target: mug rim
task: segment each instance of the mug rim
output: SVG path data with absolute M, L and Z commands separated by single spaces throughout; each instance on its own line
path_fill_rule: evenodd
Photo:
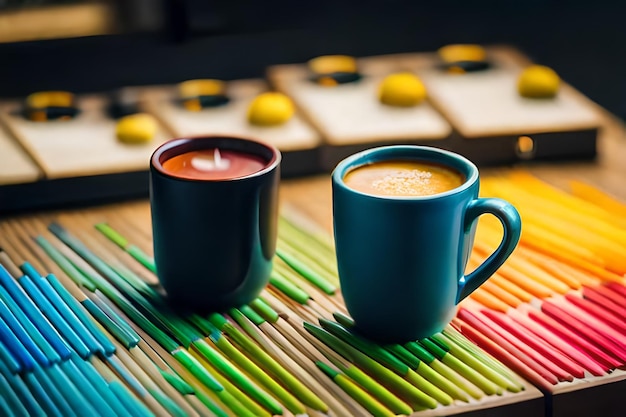
M 157 147 L 150 158 L 150 166 L 160 174 L 172 179 L 183 181 L 196 182 L 212 182 L 217 183 L 235 181 L 239 181 L 262 176 L 274 170 L 280 163 L 282 159 L 282 154 L 278 148 L 266 142 L 253 138 L 241 136 L 229 135 L 199 135 L 179 137 L 170 139 Z M 250 143 L 268 150 L 272 156 L 266 163 L 265 168 L 247 175 L 222 179 L 207 179 L 180 177 L 172 174 L 163 168 L 161 159 L 165 153 L 176 148 L 181 148 L 180 152 L 176 152 L 167 159 L 184 153 L 204 148 L 201 146 L 197 146 L 198 142 L 206 143 L 207 142 L 213 143 L 220 140 L 240 142 L 244 147 L 246 143 Z M 245 149 L 238 149 L 224 148 L 230 150 L 239 150 L 243 151 Z M 257 152 L 253 154 L 260 156 Z
M 475 164 L 460 154 L 434 147 L 418 145 L 388 145 L 366 149 L 347 157 L 338 163 L 331 175 L 333 184 L 353 193 L 366 197 L 383 200 L 414 201 L 433 200 L 464 192 L 478 180 L 479 172 Z M 430 195 L 412 196 L 381 195 L 362 192 L 350 187 L 345 183 L 344 178 L 349 171 L 371 163 L 394 160 L 415 160 L 441 164 L 445 166 L 450 166 L 465 176 L 464 182 L 459 186 L 447 191 Z M 419 154 L 434 154 L 438 155 L 447 161 L 454 161 L 456 165 L 421 157 L 420 159 Z

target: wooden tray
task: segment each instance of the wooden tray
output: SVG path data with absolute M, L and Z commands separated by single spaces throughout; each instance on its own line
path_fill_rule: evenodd
M 428 144 L 435 146 L 446 147 L 451 133 L 451 127 L 439 113 L 427 102 L 408 108 L 396 108 L 382 104 L 378 101 L 377 92 L 378 85 L 386 75 L 396 72 L 409 71 L 416 66 L 415 56 L 408 54 L 391 55 L 363 58 L 357 60 L 359 69 L 365 78 L 355 83 L 345 84 L 330 88 L 317 85 L 309 80 L 309 73 L 306 64 L 283 65 L 273 66 L 268 69 L 268 78 L 275 88 L 292 97 L 307 118 L 321 133 L 324 139 L 324 145 L 322 151 L 322 167 L 327 170 L 333 168 L 338 161 L 351 154 L 370 147 L 399 143 Z
M 51 238 L 46 227 L 51 221 L 59 222 L 72 235 L 83 241 L 89 251 L 98 251 L 106 246 L 106 251 L 131 270 L 136 271 L 149 282 L 156 284 L 156 277 L 148 272 L 137 268 L 143 268 L 130 256 L 116 258 L 124 251 L 102 241 L 102 235 L 92 226 L 97 222 L 107 222 L 128 237 L 136 249 L 145 253 L 149 262 L 153 254 L 152 250 L 150 208 L 146 202 L 135 202 L 84 210 L 51 213 L 0 220 L 0 244 L 10 256 L 17 254 L 17 262 L 29 261 L 36 265 L 41 261 L 44 265 L 53 266 L 45 253 L 40 253 L 43 259 L 37 260 L 36 243 L 29 237 L 38 235 Z M 303 345 L 292 341 L 305 341 L 300 336 L 293 339 L 295 328 L 302 319 L 314 323 L 323 316 L 310 305 L 304 306 L 290 302 L 288 297 L 275 287 L 268 287 L 262 295 L 267 299 L 280 300 L 281 319 L 277 322 L 266 321 L 260 325 L 266 341 L 259 346 L 270 354 L 278 348 L 288 356 L 302 358 L 301 364 L 295 366 L 293 376 L 306 383 L 318 378 L 319 385 L 331 393 L 342 392 L 325 375 L 311 371 L 307 363 L 312 361 L 303 349 L 317 349 L 307 343 Z M 543 417 L 545 406 L 543 394 L 520 377 L 515 380 L 524 386 L 524 390 L 516 393 L 506 391 L 501 395 L 486 395 L 479 399 L 471 399 L 466 403 L 457 400 L 448 406 L 439 405 L 436 409 L 413 412 L 412 417 L 458 416 L 473 417 L 492 417 L 505 415 L 513 417 Z M 321 311 L 330 308 L 334 310 L 343 303 L 339 293 L 330 295 L 317 290 L 303 278 L 293 277 L 295 283 L 308 291 L 314 291 L 317 309 Z M 337 405 L 353 411 L 343 394 L 334 397 Z M 323 415 L 335 416 L 346 415 L 331 407 L 331 412 Z M 310 246 L 311 251 L 319 250 L 319 242 Z M 303 240 L 302 250 L 307 250 L 307 242 Z M 473 385 L 458 374 L 458 378 L 468 384 Z M 284 231 L 279 227 L 279 236 L 284 236 Z M 309 415 L 321 416 L 322 412 Z M 279 362 L 285 356 L 278 355 Z M 120 345 L 119 350 L 127 349 Z M 42 267 L 42 272 L 49 272 Z M 278 339 L 282 344 L 275 344 Z
M 17 101 L 0 103 L 0 121 L 8 132 L 0 132 L 0 213 L 25 209 L 98 202 L 148 195 L 148 163 L 150 154 L 162 141 L 170 137 L 204 134 L 226 134 L 256 137 L 274 144 L 283 152 L 283 176 L 294 176 L 331 170 L 344 157 L 364 149 L 381 145 L 409 143 L 435 146 L 460 153 L 479 165 L 509 164 L 524 160 L 592 158 L 596 155 L 596 138 L 600 124 L 599 107 L 564 82 L 557 100 L 521 100 L 514 89 L 516 75 L 531 62 L 514 48 L 490 46 L 487 50 L 495 68 L 487 72 L 458 75 L 447 74 L 438 69 L 438 59 L 435 53 L 412 53 L 360 58 L 358 63 L 365 77 L 360 83 L 329 88 L 321 87 L 309 81 L 305 64 L 275 66 L 268 68 L 268 79 L 274 87 L 292 97 L 301 112 L 282 127 L 258 127 L 249 125 L 245 119 L 248 104 L 253 97 L 269 88 L 264 80 L 228 81 L 227 87 L 233 99 L 229 105 L 196 113 L 184 110 L 174 102 L 175 86 L 131 88 L 143 99 L 143 109 L 154 113 L 164 126 L 155 141 L 145 146 L 125 145 L 114 139 L 114 121 L 105 114 L 106 97 L 100 95 L 88 95 L 77 97 L 82 112 L 74 121 L 37 123 L 26 120 L 18 114 L 21 104 Z M 430 100 L 414 108 L 403 109 L 387 107 L 378 103 L 375 92 L 378 84 L 386 74 L 401 71 L 413 71 L 425 81 Z M 534 148 L 529 152 L 520 152 L 518 139 L 523 136 L 530 138 Z
M 106 114 L 107 99 L 101 95 L 88 95 L 76 97 L 81 113 L 74 119 L 66 121 L 34 122 L 26 119 L 20 114 L 21 102 L 8 102 L 0 105 L 0 120 L 12 137 L 3 136 L 2 142 L 11 143 L 7 148 L 15 157 L 3 154 L 1 159 L 8 158 L 12 161 L 10 169 L 14 180 L 24 168 L 31 173 L 12 186 L 4 186 L 13 181 L 0 177 L 0 213 L 10 211 L 35 208 L 147 196 L 149 159 L 155 148 L 169 138 L 163 129 L 159 130 L 155 139 L 149 144 L 125 144 L 118 141 L 115 135 L 116 121 Z M 30 161 L 23 155 L 18 157 L 21 148 L 27 152 Z M 34 175 L 35 168 L 41 175 Z M 30 163 L 30 168 L 22 167 Z
M 596 139 L 600 122 L 597 105 L 566 83 L 562 83 L 558 96 L 553 100 L 534 100 L 521 98 L 516 91 L 517 78 L 522 68 L 531 64 L 529 59 L 512 47 L 487 47 L 488 56 L 494 67 L 485 71 L 460 75 L 443 71 L 436 53 L 400 54 L 361 58 L 356 61 L 365 79 L 358 83 L 341 85 L 333 88 L 321 87 L 311 82 L 306 64 L 272 66 L 268 70 L 268 78 L 274 86 L 292 97 L 312 123 L 324 135 L 325 145 L 322 151 L 322 163 L 325 170 L 334 167 L 339 160 L 362 149 L 388 144 L 410 143 L 436 146 L 460 153 L 480 165 L 506 164 L 524 160 L 540 160 L 594 158 L 596 154 Z M 411 71 L 420 76 L 426 85 L 430 103 L 407 109 L 395 109 L 378 103 L 375 98 L 377 85 L 385 75 L 400 71 Z M 530 150 L 520 149 L 520 137 L 533 144 Z
M 37 181 L 42 175 L 41 171 L 38 167 L 25 151 L 21 147 L 10 135 L 7 131 L 0 126 L 0 159 L 0 186 L 13 185 Z
M 226 88 L 231 101 L 226 105 L 194 112 L 188 111 L 175 102 L 176 94 L 176 86 L 155 87 L 146 89 L 142 95 L 146 110 L 154 114 L 167 128 L 172 136 L 177 137 L 220 134 L 225 135 L 233 135 L 256 138 L 274 145 L 280 149 L 283 155 L 281 170 L 284 177 L 319 172 L 318 151 L 320 140 L 319 134 L 314 130 L 297 114 L 284 125 L 273 127 L 254 126 L 248 123 L 246 117 L 249 104 L 259 94 L 269 90 L 264 80 L 238 80 L 227 82 Z
M 463 154 L 480 163 L 507 163 L 522 160 L 593 158 L 596 154 L 596 139 L 600 121 L 596 104 L 566 83 L 562 82 L 558 95 L 553 99 L 530 99 L 521 97 L 517 92 L 517 78 L 523 68 L 532 63 L 515 49 L 504 47 L 494 47 L 486 49 L 494 67 L 485 71 L 459 75 L 445 72 L 437 67 L 438 60 L 434 54 L 416 54 L 414 59 L 419 62 L 416 70 L 426 85 L 429 96 L 434 105 L 449 121 L 459 135 L 468 141 L 462 147 Z M 518 146 L 518 139 L 523 136 L 531 138 L 533 146 L 529 152 L 521 151 Z
M 439 407 L 433 410 L 427 410 L 414 413 L 411 417 L 442 417 L 446 416 L 469 417 L 497 417 L 501 416 L 514 417 L 526 417 L 530 416 L 535 417 L 549 416 L 545 411 L 545 399 L 542 393 L 531 385 L 528 384 L 522 392 L 513 394 L 511 393 L 505 393 L 500 396 L 491 396 L 479 401 L 474 401 L 467 403 L 458 402 L 453 405 L 444 407 Z
M 580 379 L 570 383 L 559 383 L 551 393 L 546 394 L 546 404 L 549 415 L 556 417 L 587 417 L 591 415 L 596 415 L 606 417 L 613 417 L 624 416 L 622 396 L 626 389 L 626 371 L 618 369 L 606 376 Z

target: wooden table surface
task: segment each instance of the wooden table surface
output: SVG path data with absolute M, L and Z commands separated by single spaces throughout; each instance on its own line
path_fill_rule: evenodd
M 507 167 L 481 169 L 481 175 L 489 175 L 498 170 L 514 168 L 524 168 L 546 182 L 567 191 L 569 181 L 575 179 L 587 182 L 616 197 L 626 202 L 626 126 L 623 121 L 602 112 L 603 125 L 598 138 L 598 157 L 592 161 L 542 162 L 526 162 Z M 282 181 L 280 193 L 282 205 L 291 206 L 315 222 L 328 232 L 332 232 L 332 202 L 330 174 Z

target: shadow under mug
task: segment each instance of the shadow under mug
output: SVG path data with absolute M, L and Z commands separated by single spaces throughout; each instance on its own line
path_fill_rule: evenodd
M 277 234 L 278 194 L 281 154 L 275 147 L 254 140 L 224 136 L 173 139 L 160 146 L 152 155 L 150 167 L 150 198 L 155 262 L 158 278 L 172 303 L 195 311 L 217 311 L 246 304 L 255 299 L 269 281 Z M 179 156 L 196 152 L 213 152 L 216 148 L 232 157 L 247 156 L 260 161 L 260 169 L 241 175 L 224 172 L 223 178 L 198 178 L 164 167 L 167 161 Z
M 455 315 L 457 304 L 475 290 L 496 271 L 516 247 L 521 233 L 521 221 L 517 210 L 508 202 L 494 198 L 478 198 L 479 186 L 479 172 L 474 164 L 458 154 L 431 147 L 398 145 L 370 149 L 351 156 L 340 162 L 332 174 L 334 235 L 341 288 L 347 309 L 355 322 L 355 330 L 367 337 L 385 343 L 418 340 L 442 330 Z M 442 165 L 460 173 L 465 179 L 459 187 L 438 194 L 426 196 L 384 196 L 367 194 L 350 188 L 344 181 L 345 174 L 356 168 L 381 161 L 408 161 L 412 160 Z M 464 271 L 472 249 L 477 218 L 486 212 L 495 216 L 503 223 L 504 234 L 500 245 L 488 259 L 471 273 L 465 275 Z

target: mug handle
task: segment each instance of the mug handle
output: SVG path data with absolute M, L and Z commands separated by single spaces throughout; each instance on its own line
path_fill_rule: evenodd
M 480 198 L 474 200 L 469 203 L 464 216 L 464 230 L 466 234 L 471 233 L 471 229 L 474 221 L 482 214 L 491 214 L 500 220 L 503 226 L 503 238 L 497 249 L 480 265 L 473 271 L 467 275 L 463 275 L 458 282 L 457 304 L 475 290 L 491 276 L 506 260 L 515 248 L 519 240 L 521 232 L 521 219 L 519 214 L 513 205 L 501 199 L 495 198 Z

